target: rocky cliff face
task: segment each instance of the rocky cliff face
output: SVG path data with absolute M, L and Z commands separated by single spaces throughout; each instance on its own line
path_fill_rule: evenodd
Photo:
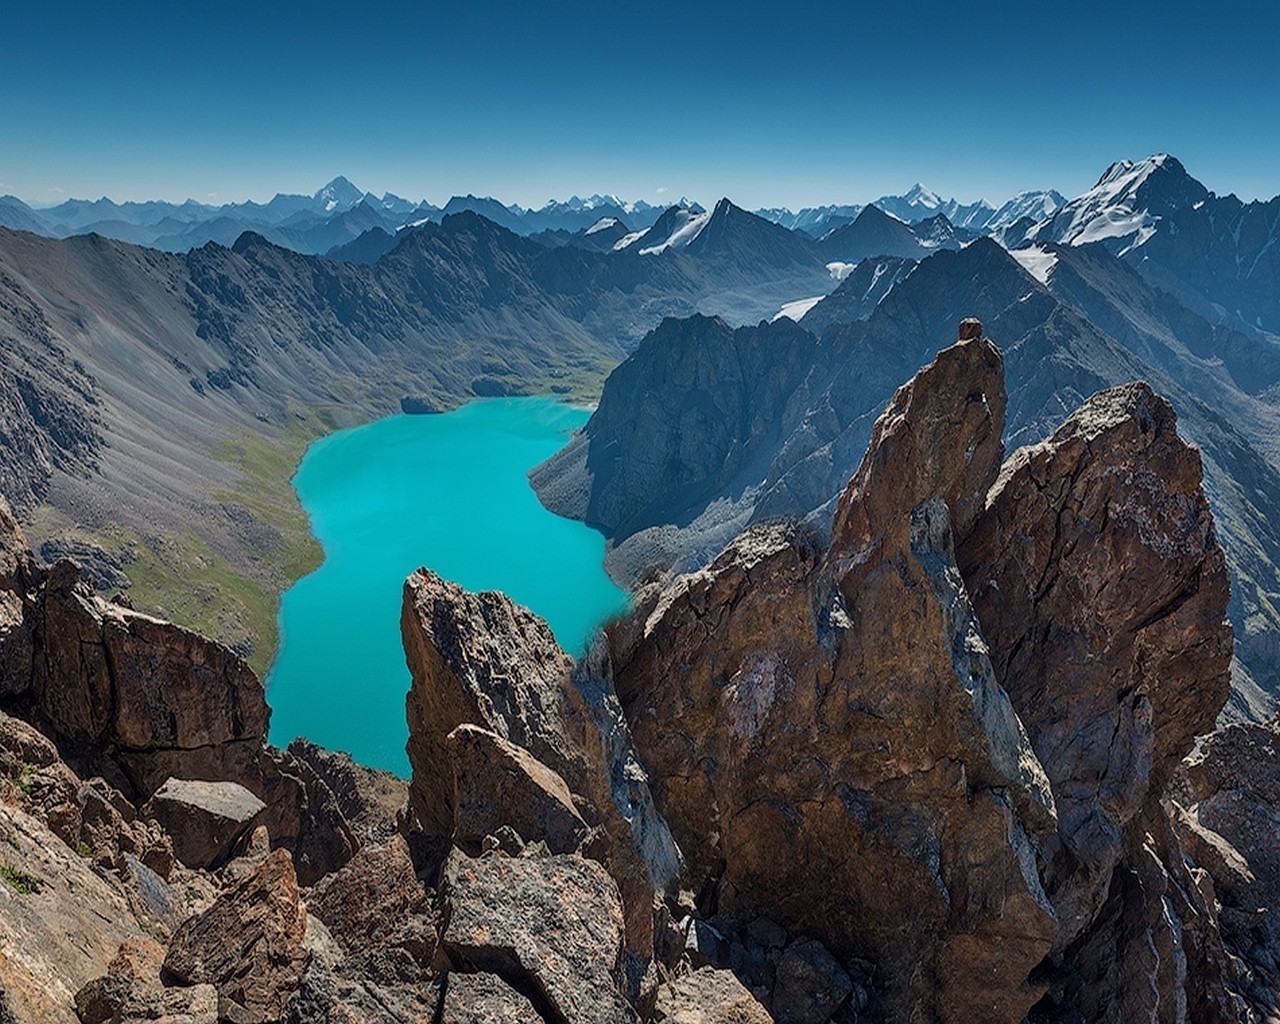
M 694 319 L 663 324 L 609 377 L 594 417 L 567 447 L 531 475 L 536 489 L 551 510 L 586 519 L 610 537 L 609 571 L 629 584 L 672 566 L 684 572 L 705 564 L 746 525 L 781 517 L 804 519 L 824 536 L 834 512 L 835 499 L 863 456 L 876 418 L 900 383 L 952 339 L 958 309 L 974 310 L 1004 346 L 1009 399 L 1003 438 L 1010 448 L 1047 439 L 1068 413 L 1096 391 L 1144 379 L 1177 408 L 1181 431 L 1201 448 L 1206 488 L 1234 580 L 1230 616 L 1238 637 L 1232 716 L 1265 719 L 1280 683 L 1276 645 L 1280 632 L 1280 505 L 1280 451 L 1272 444 L 1280 425 L 1271 391 L 1277 370 L 1275 347 L 1208 323 L 1157 290 L 1105 250 L 1046 247 L 1035 278 L 995 242 L 980 239 L 959 252 L 939 252 L 912 268 L 886 265 L 882 276 L 897 274 L 898 280 L 868 308 L 858 297 L 871 292 L 880 261 L 867 261 L 833 296 L 813 308 L 802 324 L 826 325 L 819 339 L 788 323 L 731 331 L 713 321 Z
M 1274 1002 L 1255 982 L 1266 974 L 1226 945 L 1202 847 L 1193 851 L 1173 780 L 1198 735 L 1209 732 L 1227 696 L 1231 647 L 1226 566 L 1203 489 L 1200 454 L 1179 437 L 1172 408 L 1142 383 L 1103 391 L 1088 400 L 1044 441 L 1001 461 L 1006 404 L 1001 353 L 967 320 L 960 339 L 898 391 L 874 427 L 866 456 L 837 503 L 829 545 L 816 533 L 779 524 L 750 527 L 705 568 L 643 592 L 634 613 L 609 629 L 609 658 L 591 669 L 614 683 L 634 759 L 684 858 L 680 896 L 658 888 L 653 953 L 659 963 L 729 966 L 777 1020 L 1239 1020 Z M 470 702 L 497 730 L 526 728 L 499 708 L 551 665 L 558 684 L 584 678 L 544 645 L 530 658 L 502 615 L 427 580 L 434 599 L 426 613 L 410 580 L 405 619 L 434 638 L 429 666 L 415 667 L 415 691 L 436 690 L 441 659 L 456 676 L 482 664 L 487 698 Z M 505 797 L 522 808 L 553 807 L 550 784 L 532 801 L 529 769 Z M 413 785 L 442 793 L 442 771 L 421 760 Z M 547 839 L 546 815 L 522 827 Z M 1257 905 L 1266 899 L 1256 890 L 1232 898 Z M 1240 830 L 1241 846 L 1253 848 L 1258 833 Z M 487 807 L 503 806 L 501 791 L 488 790 Z M 682 920 L 674 941 L 662 921 Z
M 1195 449 L 1180 438 L 1171 406 L 1142 383 L 1100 391 L 1041 442 L 1002 459 L 1006 398 L 1002 353 L 967 319 L 959 337 L 896 393 L 873 427 L 867 454 L 837 500 L 829 538 L 779 522 L 747 529 L 706 568 L 650 587 L 581 664 L 568 659 L 542 621 L 498 594 L 472 595 L 422 569 L 406 581 L 401 627 L 413 682 L 407 701 L 413 781 L 406 788 L 303 743 L 284 753 L 263 747 L 266 713 L 257 679 L 226 649 L 92 597 L 71 566 L 37 569 L 16 527 L 0 508 L 0 701 L 0 743 L 0 932 L 25 937 L 17 950 L 0 938 L 0 1019 L 96 1022 L 524 1021 L 998 1022 L 1267 1021 L 1280 1003 L 1270 911 L 1275 906 L 1276 726 L 1235 726 L 1194 746 L 1226 701 L 1231 653 L 1227 576 Z

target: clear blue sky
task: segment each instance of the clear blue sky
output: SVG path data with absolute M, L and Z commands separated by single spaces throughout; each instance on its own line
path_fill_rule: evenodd
M 1071 195 L 1087 188 L 1113 159 L 1171 151 L 1209 188 L 1250 198 L 1280 193 L 1280 4 L 956 2 L 940 3 L 760 3 L 406 2 L 281 4 L 265 0 L 66 3 L 59 0 L 16 0 L 6 5 L 0 77 L 0 189 L 43 204 L 68 196 L 232 201 L 314 189 L 340 172 L 363 188 L 436 201 L 468 191 L 526 204 L 603 190 L 656 202 L 687 194 L 706 203 L 725 193 L 747 207 L 866 200 L 923 181 L 942 195 L 999 200 L 1020 189 L 1054 186 Z

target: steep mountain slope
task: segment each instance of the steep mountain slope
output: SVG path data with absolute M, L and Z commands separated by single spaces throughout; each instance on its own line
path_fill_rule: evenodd
M 962 311 L 976 312 L 1005 350 L 1010 399 L 1005 441 L 1012 447 L 1044 438 L 1062 413 L 1102 388 L 1142 378 L 1175 403 L 1183 431 L 1203 449 L 1207 486 L 1236 582 L 1232 611 L 1239 642 L 1238 706 L 1260 712 L 1265 702 L 1258 689 L 1280 690 L 1275 658 L 1280 632 L 1280 536 L 1272 525 L 1280 514 L 1280 473 L 1250 442 L 1274 427 L 1274 411 L 1237 388 L 1217 355 L 1199 356 L 1169 338 L 1167 325 L 1146 325 L 1137 313 L 1153 294 L 1143 286 L 1124 303 L 1108 302 L 1112 317 L 1131 325 L 1119 340 L 1100 329 L 1027 273 L 994 242 L 980 239 L 961 251 L 937 253 L 896 284 L 867 319 L 827 328 L 820 340 L 786 322 L 738 331 L 708 319 L 665 323 L 607 380 L 599 409 L 572 444 L 533 474 L 534 485 L 548 507 L 596 525 L 611 537 L 610 570 L 621 579 L 635 579 L 653 566 L 701 564 L 747 522 L 802 516 L 819 525 L 828 519 L 841 481 L 862 456 L 874 417 L 901 378 L 948 340 Z M 1201 390 L 1200 376 L 1214 374 L 1213 389 Z M 1084 285 L 1071 292 L 1084 304 Z
M 139 607 L 158 608 L 229 641 L 262 668 L 273 647 L 275 595 L 316 560 L 316 551 L 287 479 L 306 442 L 338 426 L 396 411 L 408 395 L 442 407 L 479 392 L 591 388 L 622 353 L 618 320 L 638 315 L 645 298 L 616 291 L 592 306 L 567 282 L 608 291 L 611 283 L 562 261 L 536 261 L 549 253 L 469 214 L 410 237 L 378 267 L 364 267 L 303 256 L 247 234 L 230 250 L 212 245 L 178 257 L 90 236 L 58 241 L 0 231 L 0 400 L 6 413 L 0 439 L 0 476 L 37 542 L 86 543 L 105 563 L 124 568 Z M 577 318 L 609 302 L 596 333 Z
M 1181 163 L 1167 154 L 1158 154 L 1140 162 L 1120 161 L 1108 168 L 1094 188 L 1070 202 L 1036 230 L 1035 239 L 1076 245 L 1099 241 L 1129 261 L 1144 276 L 1214 323 L 1228 319 L 1275 334 L 1280 332 L 1280 198 L 1244 203 L 1233 195 L 1218 197 L 1189 175 Z
M 916 267 L 917 261 L 910 258 L 887 256 L 861 260 L 832 292 L 808 311 L 800 322 L 807 329 L 820 336 L 831 324 L 852 322 L 869 317 L 891 289 Z
M 274 596 L 318 557 L 287 479 L 306 442 L 334 428 L 408 408 L 446 408 L 470 396 L 538 392 L 591 396 L 605 374 L 660 318 L 705 309 L 740 321 L 759 318 L 799 294 L 821 293 L 833 284 L 809 242 L 724 204 L 699 246 L 658 256 L 546 247 L 471 213 L 450 215 L 346 253 L 347 261 L 306 256 L 247 232 L 230 248 L 209 244 L 180 255 L 137 248 L 89 234 L 59 241 L 0 229 L 0 356 L 6 372 L 0 384 L 0 479 L 38 545 L 82 551 L 104 582 L 131 580 L 133 599 L 229 641 L 263 668 L 274 644 Z M 336 218 L 380 215 L 365 198 Z
M 827 260 L 856 263 L 871 256 L 891 256 L 903 258 L 919 259 L 940 248 L 956 248 L 973 237 L 969 232 L 959 232 L 942 213 L 912 225 L 872 205 L 864 208 L 853 222 L 834 229 L 822 238 L 819 243 Z

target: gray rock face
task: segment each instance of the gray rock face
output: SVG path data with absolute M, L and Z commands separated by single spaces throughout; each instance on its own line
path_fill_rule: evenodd
M 1217 906 L 1217 920 L 1223 943 L 1240 975 L 1236 986 L 1249 1005 L 1250 1019 L 1266 1020 L 1280 1001 L 1280 967 L 1275 954 L 1280 935 L 1275 909 L 1280 903 L 1280 724 L 1274 720 L 1263 725 L 1235 724 L 1210 736 L 1182 767 L 1175 793 L 1187 806 L 1175 821 L 1182 844 L 1203 884 L 1207 875 Z
M 500 978 L 492 974 L 469 974 L 451 973 L 446 976 L 439 1011 L 438 1024 L 506 1024 L 517 1021 L 535 1024 L 543 1020 L 528 999 L 512 988 Z
M 225 863 L 237 842 L 260 821 L 266 805 L 241 785 L 229 782 L 204 782 L 192 780 L 168 779 L 142 809 L 143 815 L 157 820 L 173 838 L 175 855 L 186 867 L 210 869 Z
M 592 1021 L 601 1024 L 631 1024 L 637 1019 L 622 994 L 623 913 L 616 885 L 600 865 L 577 856 L 514 858 L 494 856 L 474 860 L 454 850 L 446 864 L 442 884 L 446 923 L 441 936 L 441 963 L 453 973 L 494 973 L 534 999 L 534 1008 L 547 1021 Z

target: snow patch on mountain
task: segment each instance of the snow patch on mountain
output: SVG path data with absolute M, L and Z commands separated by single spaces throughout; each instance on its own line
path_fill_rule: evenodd
M 1041 245 L 1033 245 L 1022 249 L 1011 250 L 1010 254 L 1026 271 L 1043 284 L 1047 285 L 1052 271 L 1058 262 L 1058 256 Z
M 792 301 L 783 305 L 778 312 L 771 318 L 771 322 L 776 322 L 783 318 L 788 318 L 797 323 L 817 304 L 826 296 L 819 295 L 811 297 Z
M 640 255 L 656 255 L 673 248 L 684 248 L 694 240 L 711 219 L 712 214 L 708 212 L 696 214 L 686 210 L 679 210 L 675 219 L 676 227 L 664 241 L 646 247 L 639 250 Z

